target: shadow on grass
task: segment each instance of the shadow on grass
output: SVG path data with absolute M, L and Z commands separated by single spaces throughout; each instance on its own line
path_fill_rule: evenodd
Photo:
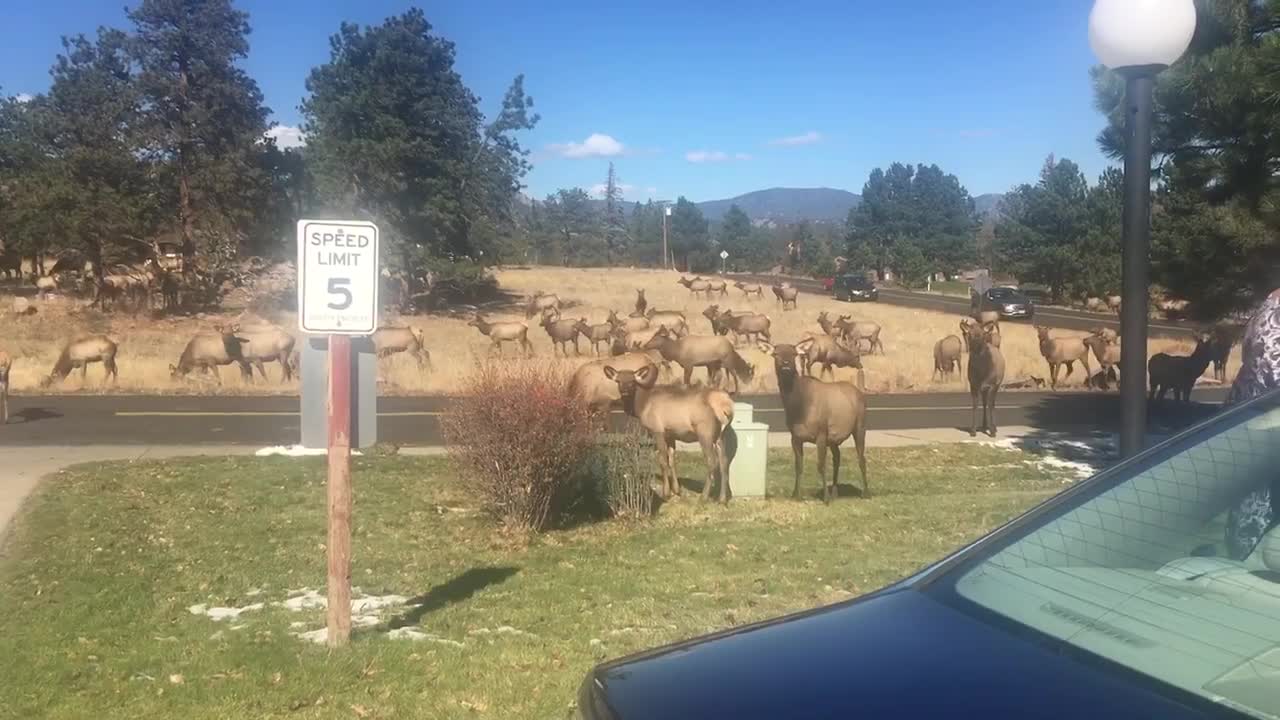
M 434 611 L 465 600 L 487 587 L 501 583 L 518 572 L 520 568 L 507 566 L 472 568 L 442 584 L 433 587 L 422 594 L 407 601 L 408 611 L 392 619 L 387 626 L 392 629 L 417 625 L 424 616 Z

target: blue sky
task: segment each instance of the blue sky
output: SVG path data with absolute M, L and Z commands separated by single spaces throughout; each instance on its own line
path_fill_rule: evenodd
M 936 163 L 959 177 L 972 194 L 1004 191 L 1016 183 L 1033 180 L 1047 154 L 1074 159 L 1092 180 L 1108 163 L 1094 141 L 1104 119 L 1093 108 L 1087 69 L 1095 62 L 1087 42 L 1088 0 L 989 0 L 985 2 L 860 0 L 841 2 L 621 2 L 452 0 L 422 5 L 437 31 L 457 44 L 458 69 L 491 114 L 513 76 L 522 72 L 543 121 L 521 141 L 533 151 L 534 170 L 526 180 L 531 195 L 541 196 L 559 187 L 599 185 L 612 159 L 631 199 L 687 197 L 706 201 L 773 186 L 841 188 L 859 192 L 870 170 L 895 161 Z M 409 6 L 389 0 L 236 0 L 254 26 L 247 69 L 256 78 L 281 125 L 297 126 L 307 71 L 328 58 L 328 38 L 342 20 L 373 24 Z M 123 0 L 45 0 L 13 3 L 3 11 L 7 41 L 0 45 L 0 86 L 6 94 L 41 92 L 63 34 L 90 33 L 101 23 L 125 27 Z

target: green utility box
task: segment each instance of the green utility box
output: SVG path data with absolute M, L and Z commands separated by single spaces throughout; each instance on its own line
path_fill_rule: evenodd
M 731 425 L 735 438 L 730 439 L 730 446 L 733 457 L 730 468 L 730 484 L 733 496 L 737 498 L 766 497 L 766 472 L 768 445 L 768 425 L 753 420 L 753 407 L 750 403 L 734 402 L 734 415 Z

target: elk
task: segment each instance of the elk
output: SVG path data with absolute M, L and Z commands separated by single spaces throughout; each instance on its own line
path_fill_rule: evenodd
M 1085 307 L 1087 311 L 1098 313 L 1104 312 L 1107 308 L 1106 304 L 1102 299 L 1095 297 L 1087 297 L 1085 300 Z
M 10 356 L 7 352 L 0 350 L 0 425 L 7 424 L 8 416 L 8 399 L 9 377 L 12 364 L 12 360 Z
M 599 347 L 599 343 L 605 343 L 607 351 L 612 338 L 613 325 L 608 322 L 593 325 L 586 322 L 585 318 L 579 320 L 576 327 L 580 335 L 591 342 L 593 350 L 597 356 L 600 354 Z
M 1202 332 L 1196 336 L 1197 344 L 1191 356 L 1175 356 L 1164 353 L 1159 353 L 1151 357 L 1148 363 L 1150 381 L 1149 400 L 1163 399 L 1167 390 L 1172 389 L 1176 400 L 1189 404 L 1191 391 L 1196 381 L 1204 372 L 1212 360 L 1212 333 Z
M 804 366 L 805 377 L 811 376 L 811 367 L 817 364 L 823 365 L 819 373 L 819 380 L 823 373 L 830 374 L 834 382 L 835 377 L 832 367 L 844 367 L 856 369 L 857 385 L 860 389 L 865 387 L 865 375 L 861 359 L 861 354 L 856 346 L 852 348 L 843 345 L 837 338 L 829 336 L 811 336 L 796 344 L 800 359 Z
M 796 309 L 796 302 L 799 290 L 793 287 L 774 284 L 771 289 L 779 303 L 781 303 L 782 309 L 785 311 L 789 302 L 792 309 Z
M 553 344 L 553 356 L 558 346 L 563 356 L 567 358 L 567 343 L 572 342 L 575 349 L 575 355 L 581 356 L 578 340 L 579 331 L 578 326 L 579 322 L 585 323 L 585 318 L 573 319 L 561 319 L 558 310 L 553 310 L 544 311 L 540 324 L 545 329 Z
M 818 473 L 822 484 L 822 496 L 826 504 L 838 493 L 838 481 L 841 459 L 840 445 L 850 437 L 854 438 L 863 484 L 862 497 L 869 497 L 866 468 L 865 447 L 867 405 L 861 389 L 847 382 L 826 382 L 798 374 L 796 360 L 805 356 L 805 350 L 796 346 L 781 344 L 762 347 L 774 357 L 775 372 L 784 409 L 786 423 L 790 432 L 795 466 L 795 484 L 792 497 L 798 499 L 803 465 L 804 443 L 814 443 L 817 448 Z M 828 448 L 831 454 L 833 469 L 831 483 L 827 483 L 825 468 Z
M 708 319 L 713 335 L 724 335 L 728 333 L 728 328 L 725 322 L 721 318 L 720 310 L 718 305 L 709 305 L 701 314 Z
M 652 434 L 656 446 L 662 475 L 663 496 L 680 495 L 680 489 L 676 475 L 674 458 L 675 442 L 699 442 L 707 464 L 707 477 L 702 494 L 703 500 L 709 500 L 713 483 L 719 477 L 719 501 L 727 504 L 729 491 L 729 462 L 724 442 L 724 435 L 733 417 L 733 399 L 721 389 L 655 386 L 659 370 L 650 363 L 635 371 L 618 369 L 611 365 L 604 366 L 604 375 L 616 383 L 624 410 Z
M 735 281 L 733 286 L 742 291 L 744 300 L 749 299 L 753 294 L 759 300 L 763 300 L 763 287 L 759 284 L 745 284 L 740 281 Z
M 881 326 L 877 323 L 870 321 L 853 321 L 849 315 L 843 315 L 833 323 L 833 328 L 837 330 L 839 335 L 848 341 L 853 340 L 860 348 L 864 340 L 867 344 L 869 353 L 874 353 L 878 347 L 880 354 L 884 355 L 884 347 L 880 338 Z
M 982 311 L 973 313 L 972 317 L 981 325 L 998 324 L 1000 316 L 998 311 Z
M 696 277 L 692 279 L 681 277 L 675 282 L 686 287 L 694 297 L 700 293 L 705 293 L 709 299 L 710 296 L 709 283 L 705 280 Z
M 687 335 L 689 330 L 687 321 L 683 313 L 678 311 L 661 311 L 650 308 L 646 315 L 650 327 L 664 327 L 677 336 Z
M 609 315 L 607 321 L 615 330 L 625 333 L 633 332 L 639 330 L 647 329 L 650 325 L 649 319 L 642 314 L 638 316 L 629 316 L 625 318 L 619 317 L 616 312 L 611 310 Z
M 683 369 L 683 383 L 690 386 L 693 369 L 700 366 L 707 367 L 709 383 L 716 384 L 721 369 L 726 369 L 733 379 L 734 393 L 739 392 L 739 381 L 750 381 L 755 370 L 734 348 L 732 343 L 726 338 L 718 336 L 703 336 L 689 335 L 674 340 L 665 328 L 659 328 L 643 349 L 657 350 L 665 361 L 678 363 Z
M 34 282 L 37 292 L 37 297 L 43 300 L 49 295 L 57 293 L 58 287 L 58 281 L 56 277 L 47 275 L 35 277 Z
M 637 297 L 634 306 L 634 311 L 637 316 L 643 316 L 647 307 L 647 302 L 644 289 L 636 289 Z
M 545 294 L 539 291 L 531 297 L 526 305 L 525 312 L 526 319 L 531 318 L 534 314 L 543 313 L 550 309 L 558 310 L 565 306 L 557 294 Z
M 252 373 L 249 364 L 243 357 L 241 350 L 244 339 L 224 332 L 198 333 L 189 341 L 181 355 L 177 365 L 170 365 L 171 379 L 185 378 L 193 370 L 199 368 L 203 374 L 212 374 L 217 384 L 221 386 L 221 380 L 219 367 L 236 363 L 240 367 L 242 379 L 251 383 Z
M 531 357 L 533 353 L 531 344 L 527 337 L 528 331 L 528 323 L 524 321 L 503 321 L 492 323 L 485 320 L 480 314 L 476 314 L 467 324 L 476 328 L 491 340 L 490 354 L 495 350 L 502 355 L 502 342 L 514 342 L 519 344 L 524 350 L 527 357 Z
M 720 322 L 726 330 L 734 333 L 735 339 L 740 336 L 745 336 L 748 342 L 758 342 L 762 336 L 767 343 L 772 341 L 770 332 L 771 320 L 767 315 L 747 312 L 743 313 L 735 313 L 730 310 L 725 310 L 719 317 Z
M 617 355 L 588 362 L 579 367 L 570 378 L 569 391 L 594 411 L 607 411 L 612 404 L 621 400 L 617 383 L 606 376 L 603 369 L 607 366 L 611 366 L 618 370 L 627 370 L 636 371 L 645 366 L 653 364 L 653 358 L 648 352 L 625 352 Z
M 933 351 L 935 364 L 934 377 L 944 382 L 950 380 L 953 373 L 962 369 L 961 357 L 963 343 L 957 335 L 948 335 L 936 342 Z
M 1225 324 L 1218 324 L 1211 330 L 1212 340 L 1212 352 L 1213 374 L 1215 379 L 1222 383 L 1226 383 L 1226 366 L 1233 347 L 1240 337 L 1240 328 Z
M 837 329 L 829 318 L 827 311 L 822 311 L 818 314 L 817 323 L 826 335 L 836 335 L 840 333 L 839 329 Z
M 623 344 L 626 350 L 630 351 L 637 350 L 642 350 L 658 332 L 664 329 L 660 326 L 651 326 L 647 328 L 630 332 L 623 334 Z
M 1104 378 L 1110 378 L 1121 362 L 1121 348 L 1118 338 L 1113 331 L 1108 331 L 1112 339 L 1108 339 L 1108 335 L 1093 334 L 1083 339 L 1084 344 L 1092 351 L 1100 366 Z
M 104 335 L 93 335 L 75 339 L 64 346 L 50 373 L 41 383 L 41 387 L 47 387 L 56 381 L 65 379 L 75 367 L 80 369 L 82 381 L 86 378 L 88 365 L 93 362 L 102 362 L 104 369 L 104 380 L 108 378 L 114 382 L 118 380 L 118 369 L 115 359 L 119 345 Z
M 1119 337 L 1118 333 L 1113 329 L 1107 327 L 1099 326 L 1091 329 L 1090 334 L 1100 338 L 1109 343 L 1114 343 L 1118 341 Z
M 999 333 L 995 324 L 978 325 L 974 324 L 969 326 L 968 333 L 969 362 L 968 373 L 972 403 L 972 412 L 970 436 L 976 436 L 978 428 L 977 420 L 979 400 L 982 404 L 982 427 L 991 437 L 995 437 L 997 433 L 995 414 L 995 405 L 997 393 L 1003 381 L 1005 370 L 1005 362 L 1000 349 L 989 342 L 992 335 Z
M 282 383 L 292 379 L 293 369 L 290 358 L 294 349 L 295 339 L 291 334 L 279 327 L 270 324 L 243 326 L 237 324 L 232 326 L 230 336 L 240 343 L 239 352 L 243 360 L 257 369 L 264 381 L 268 379 L 263 365 L 264 361 L 275 361 L 279 363 L 282 371 Z M 377 343 L 377 332 L 375 332 L 375 348 Z
M 1055 390 L 1059 368 L 1065 363 L 1067 371 L 1063 379 L 1069 378 L 1073 371 L 1074 364 L 1077 360 L 1083 364 L 1086 378 L 1092 375 L 1088 358 L 1089 354 L 1089 348 L 1081 338 L 1053 338 L 1049 336 L 1050 328 L 1041 326 L 1034 327 L 1038 335 L 1040 353 L 1047 361 L 1050 373 L 1050 387 Z
M 425 348 L 423 331 L 412 326 L 394 327 L 383 326 L 377 328 L 371 337 L 374 345 L 376 358 L 383 359 L 404 351 L 414 358 L 420 370 L 430 367 L 431 363 L 430 352 Z
M 1119 316 L 1122 306 L 1122 299 L 1120 295 L 1109 295 L 1105 298 L 1107 309 Z
M 707 284 L 707 298 L 710 299 L 712 292 L 719 292 L 721 297 L 726 297 L 728 294 L 726 281 L 722 279 L 710 279 L 705 281 Z

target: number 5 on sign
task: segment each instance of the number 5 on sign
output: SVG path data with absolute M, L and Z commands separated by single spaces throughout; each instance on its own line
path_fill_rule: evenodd
M 373 333 L 377 324 L 379 264 L 379 232 L 375 224 L 361 221 L 304 220 L 298 221 L 298 293 L 299 325 L 302 332 L 322 334 L 363 335 Z

